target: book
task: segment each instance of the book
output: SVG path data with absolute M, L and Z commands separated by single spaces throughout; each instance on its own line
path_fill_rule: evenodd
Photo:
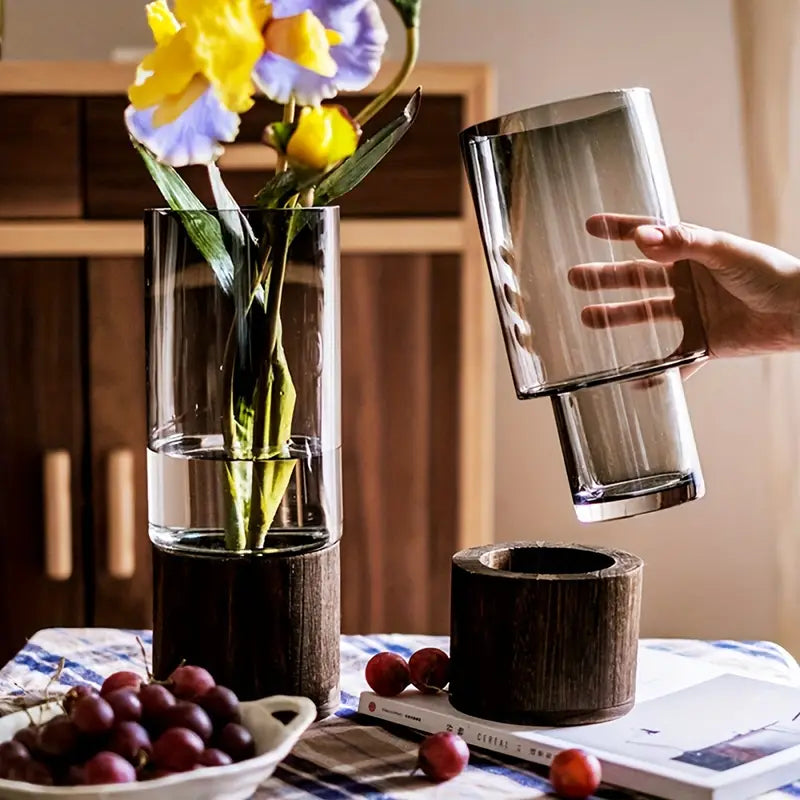
M 613 721 L 572 727 L 543 727 L 512 725 L 472 717 L 455 710 L 446 694 L 426 695 L 409 688 L 397 697 L 386 698 L 364 691 L 359 698 L 360 714 L 424 732 L 455 731 L 471 746 L 546 766 L 562 749 L 581 748 L 595 755 L 601 763 L 604 783 L 670 800 L 738 800 L 756 796 L 800 779 L 800 687 L 758 679 L 696 659 L 639 646 L 636 702 L 630 713 Z

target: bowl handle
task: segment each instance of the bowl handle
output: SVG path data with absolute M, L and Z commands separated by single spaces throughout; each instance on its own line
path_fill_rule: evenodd
M 259 701 L 260 709 L 267 713 L 274 715 L 275 712 L 287 711 L 294 712 L 295 716 L 289 722 L 284 724 L 284 732 L 287 739 L 298 736 L 316 719 L 317 711 L 315 703 L 308 698 L 292 696 L 275 695 Z

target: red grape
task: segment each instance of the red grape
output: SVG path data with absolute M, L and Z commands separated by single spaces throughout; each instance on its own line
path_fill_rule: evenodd
M 601 765 L 596 757 L 580 749 L 574 748 L 559 752 L 551 762 L 549 777 L 555 791 L 561 798 L 588 798 L 597 790 L 601 782 Z
M 239 710 L 239 700 L 235 693 L 226 687 L 217 685 L 200 697 L 196 701 L 207 713 L 215 725 L 219 726 L 231 721 L 238 722 L 240 717 Z
M 68 785 L 84 785 L 86 780 L 84 765 L 71 765 L 67 774 L 67 781 Z
M 215 680 L 207 670 L 201 667 L 188 665 L 179 667 L 173 671 L 169 679 L 169 683 L 175 696 L 181 699 L 190 700 L 203 695 L 216 685 Z
M 372 657 L 367 664 L 365 674 L 368 685 L 378 694 L 382 696 L 395 696 L 401 693 L 408 685 L 410 680 L 409 667 L 404 658 L 396 653 L 382 652 Z
M 216 742 L 216 746 L 228 755 L 236 762 L 242 761 L 251 758 L 255 755 L 255 746 L 253 738 L 250 732 L 242 725 L 235 723 L 228 723 L 222 728 L 217 737 Z
M 153 780 L 174 775 L 179 773 L 174 770 L 164 769 L 157 769 L 147 772 L 144 776 L 143 780 Z
M 149 755 L 152 750 L 151 740 L 146 730 L 137 722 L 125 721 L 117 724 L 113 730 L 107 746 L 108 750 L 122 756 L 135 765 L 139 762 L 143 753 Z
M 38 750 L 47 756 L 57 758 L 66 758 L 74 752 L 78 744 L 79 732 L 74 722 L 66 715 L 60 715 L 51 719 L 40 727 L 38 733 Z
M 203 741 L 195 732 L 188 729 L 178 727 L 166 730 L 153 744 L 152 761 L 158 768 L 181 772 L 190 770 L 197 761 L 204 748 Z
M 157 719 L 167 708 L 175 705 L 176 701 L 175 697 L 166 687 L 156 684 L 149 684 L 142 687 L 139 693 L 139 699 L 142 706 L 143 717 L 147 720 Z
M 34 755 L 38 750 L 38 732 L 36 727 L 28 726 L 17 731 L 13 737 L 13 740 L 18 742 L 26 747 Z
M 97 690 L 87 685 L 79 685 L 71 688 L 65 695 L 62 701 L 62 705 L 66 713 L 69 714 L 77 701 L 83 697 L 97 694 Z
M 106 700 L 99 696 L 86 696 L 77 701 L 72 710 L 70 717 L 80 732 L 90 734 L 97 734 L 110 730 L 114 723 L 114 713 L 112 708 Z
M 205 741 L 211 737 L 213 730 L 213 725 L 208 715 L 199 705 L 186 701 L 179 701 L 174 705 L 168 708 L 158 717 L 158 724 L 162 730 L 175 727 L 186 728 L 193 731 Z
M 17 741 L 12 740 L 0 743 L 0 778 L 8 778 L 10 772 L 15 766 L 19 766 L 26 763 L 32 759 L 28 750 L 24 745 Z
M 412 655 L 408 663 L 411 683 L 422 693 L 433 694 L 443 689 L 449 681 L 449 656 L 441 650 L 436 648 L 423 648 Z
M 426 776 L 437 782 L 446 781 L 460 774 L 468 764 L 470 752 L 466 743 L 458 734 L 447 732 L 441 732 L 426 737 L 420 745 L 418 759 L 418 766 Z
M 31 760 L 22 764 L 20 772 L 9 776 L 11 780 L 20 780 L 29 783 L 45 786 L 52 786 L 54 783 L 53 777 L 48 768 L 40 762 Z
M 133 766 L 118 754 L 102 750 L 87 762 L 84 769 L 84 780 L 87 785 L 113 784 L 136 782 L 136 772 Z
M 143 681 L 142 676 L 130 671 L 118 671 L 107 677 L 102 684 L 99 694 L 103 697 L 116 690 L 124 688 L 129 688 L 138 691 Z
M 141 719 L 142 713 L 142 704 L 137 694 L 133 689 L 127 688 L 115 690 L 106 695 L 105 699 L 111 707 L 116 721 L 137 721 Z
M 227 753 L 215 748 L 211 748 L 203 751 L 198 760 L 198 765 L 202 767 L 209 767 L 226 766 L 233 763 L 232 758 Z

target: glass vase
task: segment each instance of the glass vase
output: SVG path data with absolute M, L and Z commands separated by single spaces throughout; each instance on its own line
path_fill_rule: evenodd
M 149 531 L 154 553 L 154 670 L 161 678 L 183 660 L 205 667 L 244 699 L 279 693 L 312 696 L 323 714 L 338 703 L 339 628 L 338 544 L 342 531 L 341 478 L 338 207 L 267 210 L 148 211 L 145 220 L 146 245 Z
M 620 236 L 606 215 L 629 215 L 643 222 L 671 225 L 680 221 L 649 91 L 633 88 L 568 100 L 505 115 L 462 131 L 461 143 L 513 380 L 519 399 L 550 396 L 577 518 L 587 522 L 630 516 L 683 503 L 703 495 L 704 485 L 678 368 L 708 357 L 708 351 L 689 265 L 650 265 L 647 277 L 636 277 L 642 255 L 629 236 Z M 628 261 L 633 278 L 623 285 L 610 286 L 598 279 L 589 292 L 570 283 L 569 270 L 578 265 L 620 264 Z M 605 308 L 626 304 L 637 324 L 617 326 L 592 323 Z

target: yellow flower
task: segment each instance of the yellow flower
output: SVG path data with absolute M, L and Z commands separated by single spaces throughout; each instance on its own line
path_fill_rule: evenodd
M 254 87 L 251 76 L 254 65 L 264 51 L 260 25 L 265 17 L 250 0 L 176 0 L 174 16 L 164 0 L 156 0 L 147 6 L 148 21 L 157 47 L 142 61 L 137 81 L 128 91 L 134 109 L 142 110 L 157 106 L 153 119 L 154 124 L 163 125 L 176 120 L 210 86 L 224 108 L 232 112 L 240 113 L 252 107 Z
M 328 105 L 317 107 L 306 107 L 302 109 L 295 128 L 288 141 L 286 148 L 286 154 L 292 166 L 319 171 L 323 171 L 354 153 L 361 133 L 360 128 L 341 106 Z

